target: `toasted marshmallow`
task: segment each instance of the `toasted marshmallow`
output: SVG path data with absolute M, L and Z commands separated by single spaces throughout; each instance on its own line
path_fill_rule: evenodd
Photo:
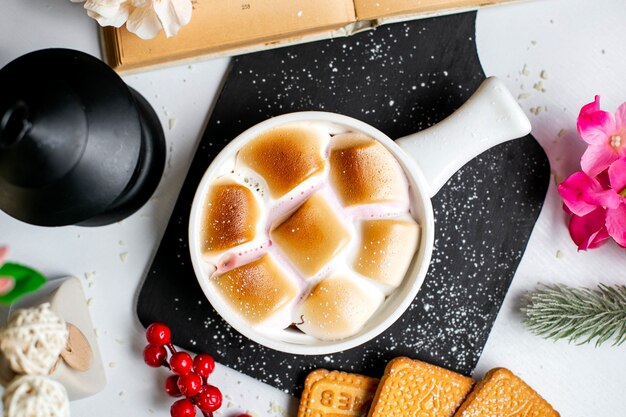
M 391 293 L 403 280 L 417 247 L 419 239 L 419 225 L 408 215 L 402 218 L 394 219 L 370 220 L 361 222 L 359 229 L 361 240 L 352 264 L 354 271 L 383 285 L 387 294 Z
M 261 207 L 252 190 L 227 178 L 218 181 L 212 185 L 206 199 L 204 216 L 201 228 L 200 244 L 203 255 L 211 255 L 240 245 L 252 241 L 256 236 L 261 214 Z
M 305 277 L 310 277 L 316 274 L 326 265 L 344 248 L 351 238 L 350 232 L 338 217 L 331 206 L 324 198 L 320 192 L 314 194 L 307 200 L 292 214 L 270 232 L 271 241 Z
M 346 133 L 332 137 L 330 148 L 330 182 L 336 191 L 341 202 L 346 207 L 368 204 L 396 202 L 409 203 L 408 183 L 401 167 L 392 154 L 379 142 L 365 135 L 358 133 Z
M 383 302 L 402 282 L 418 246 L 420 231 L 410 213 L 409 183 L 399 162 L 381 143 L 363 134 L 339 132 L 334 124 L 301 122 L 273 128 L 253 138 L 220 170 L 221 176 L 213 180 L 206 197 L 206 214 L 199 239 L 203 253 L 203 267 L 221 306 L 242 318 L 248 325 L 265 334 L 280 332 L 294 324 L 303 332 L 322 340 L 338 340 L 358 333 Z
M 359 332 L 364 325 L 384 301 L 384 294 L 369 287 L 366 282 L 344 275 L 335 275 L 320 281 L 304 299 L 296 310 L 296 325 L 303 332 L 322 340 L 337 340 L 351 336 Z
M 293 125 L 280 126 L 263 133 L 245 145 L 239 152 L 237 158 L 236 170 L 243 164 L 259 174 L 266 182 L 270 196 L 274 199 L 278 199 L 308 179 L 325 172 L 326 162 L 324 156 L 331 136 L 324 130 L 317 127 L 305 124 L 295 124 Z
M 288 272 L 277 264 L 271 254 L 265 254 L 260 258 L 250 263 L 238 267 L 223 274 L 210 277 L 211 282 L 215 289 L 232 309 L 238 313 L 240 317 L 252 326 L 267 325 L 278 328 L 285 328 L 291 324 L 291 311 L 300 294 L 300 289 L 297 280 L 289 276 Z

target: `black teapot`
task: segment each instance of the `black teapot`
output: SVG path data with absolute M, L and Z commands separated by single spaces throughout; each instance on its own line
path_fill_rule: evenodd
M 126 85 L 114 71 L 100 60 L 82 52 L 65 49 L 48 49 L 29 53 L 13 61 L 0 70 L 0 209 L 15 218 L 31 224 L 46 226 L 80 225 L 97 226 L 116 222 L 134 213 L 149 199 L 160 181 L 165 166 L 165 141 L 162 127 L 153 109 L 141 95 Z

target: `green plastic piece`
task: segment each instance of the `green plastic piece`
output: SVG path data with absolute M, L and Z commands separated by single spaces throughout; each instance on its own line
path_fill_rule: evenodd
M 27 294 L 35 291 L 39 288 L 46 282 L 46 278 L 38 272 L 30 268 L 17 264 L 8 262 L 3 264 L 0 268 L 0 277 L 10 277 L 15 279 L 15 287 L 8 293 L 0 296 L 0 304 L 4 304 L 8 305 L 13 303 L 23 296 Z

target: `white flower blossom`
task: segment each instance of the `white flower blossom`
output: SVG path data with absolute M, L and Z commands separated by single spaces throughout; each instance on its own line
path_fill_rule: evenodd
M 87 11 L 88 16 L 98 21 L 101 26 L 109 26 L 120 27 L 127 21 L 129 14 L 129 5 L 127 0 L 70 0 L 73 2 L 85 2 L 84 7 Z
M 174 36 L 182 26 L 188 24 L 191 19 L 192 9 L 191 0 L 70 0 L 74 2 L 83 2 L 88 15 L 98 21 L 101 26 L 108 26 L 121 27 L 125 22 L 127 30 L 144 39 L 155 38 L 162 29 L 167 37 Z

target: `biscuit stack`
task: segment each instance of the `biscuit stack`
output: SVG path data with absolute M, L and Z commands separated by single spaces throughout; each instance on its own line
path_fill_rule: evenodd
M 496 368 L 490 371 L 481 382 L 475 385 L 472 379 L 436 366 L 404 357 L 398 357 L 389 362 L 381 380 L 360 375 L 320 369 L 311 372 L 307 377 L 297 417 L 474 417 L 557 417 L 561 416 L 545 400 L 523 381 L 506 368 Z

